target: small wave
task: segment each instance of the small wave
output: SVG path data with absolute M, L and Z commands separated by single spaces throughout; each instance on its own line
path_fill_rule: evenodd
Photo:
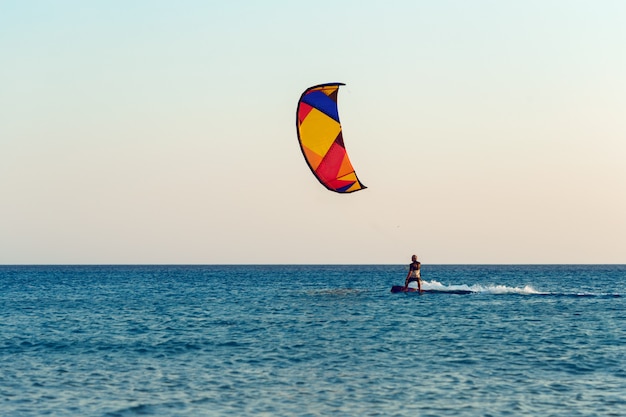
M 306 292 L 310 295 L 338 296 L 343 296 L 358 295 L 367 291 L 363 289 L 349 288 L 336 288 L 338 289 L 333 289 L 313 290 Z
M 140 404 L 138 405 L 130 406 L 126 408 L 115 411 L 110 412 L 104 415 L 108 417 L 120 417 L 132 415 L 140 415 L 153 414 L 155 407 L 151 405 L 145 404 Z
M 422 289 L 427 290 L 441 292 L 463 292 L 489 294 L 509 294 L 532 295 L 548 295 L 549 293 L 540 292 L 529 285 L 522 287 L 511 287 L 504 285 L 482 285 L 478 284 L 470 285 L 465 284 L 457 285 L 444 285 L 438 281 L 432 280 L 434 281 L 422 281 Z
M 549 293 L 548 295 L 563 297 L 583 297 L 612 298 L 619 298 L 623 296 L 623 294 L 617 293 L 595 293 L 581 292 L 576 293 Z
M 430 281 L 422 281 L 422 289 L 428 291 L 446 293 L 466 293 L 487 294 L 502 295 L 507 294 L 530 295 L 565 297 L 589 297 L 612 298 L 618 298 L 623 296 L 623 294 L 617 293 L 601 293 L 579 292 L 565 293 L 567 292 L 542 292 L 529 285 L 522 287 L 511 287 L 504 285 L 482 285 L 478 284 L 470 285 L 465 284 L 455 285 L 445 285 L 435 280 Z M 409 286 L 416 288 L 416 283 L 410 283 Z

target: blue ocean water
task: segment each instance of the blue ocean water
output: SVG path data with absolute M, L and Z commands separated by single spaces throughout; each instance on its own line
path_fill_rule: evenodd
M 626 416 L 626 266 L 464 266 L 422 265 L 424 288 L 441 290 L 438 294 L 390 293 L 391 286 L 403 283 L 408 267 L 400 265 L 330 266 L 0 266 L 0 416 L 234 416 Z M 445 292 L 468 288 L 472 292 L 463 296 Z

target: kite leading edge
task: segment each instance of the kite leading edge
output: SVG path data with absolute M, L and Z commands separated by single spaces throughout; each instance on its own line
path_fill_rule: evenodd
M 329 190 L 340 193 L 349 193 L 367 188 L 360 182 L 348 157 L 344 144 L 337 106 L 337 97 L 339 88 L 344 83 L 329 83 L 310 87 L 303 92 L 298 102 L 296 122 L 299 143 L 305 159 L 311 170 L 318 180 Z

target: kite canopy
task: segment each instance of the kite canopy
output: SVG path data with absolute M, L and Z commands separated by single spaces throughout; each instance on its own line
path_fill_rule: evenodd
M 299 143 L 305 159 L 316 178 L 328 189 L 340 193 L 349 193 L 367 188 L 358 179 L 345 149 L 342 133 L 342 129 L 339 119 L 337 104 L 337 93 L 342 83 L 330 83 L 311 87 L 305 90 L 298 103 L 296 120 Z

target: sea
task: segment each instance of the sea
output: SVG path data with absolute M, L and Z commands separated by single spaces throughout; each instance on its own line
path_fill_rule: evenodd
M 390 293 L 391 286 L 403 284 L 409 265 L 240 265 L 0 266 L 0 415 L 8 417 L 31 416 L 449 416 L 626 416 L 626 265 L 423 265 L 423 288 L 438 292 L 418 293 Z

